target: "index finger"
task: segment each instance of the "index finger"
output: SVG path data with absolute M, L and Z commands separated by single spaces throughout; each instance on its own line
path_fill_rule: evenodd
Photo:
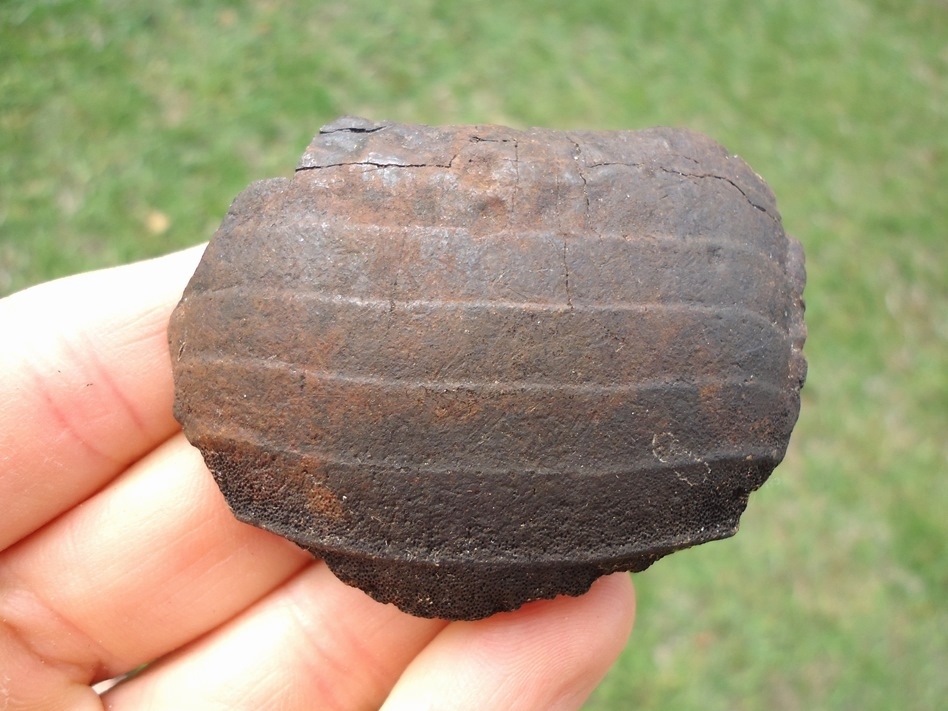
M 73 276 L 28 289 L 0 300 L 0 371 L 5 375 L 0 382 L 0 501 L 6 502 L 0 536 L 0 551 L 90 496 L 131 464 L 173 434 L 177 427 L 171 413 L 173 390 L 166 332 L 170 314 L 203 252 L 203 246 L 145 262 Z

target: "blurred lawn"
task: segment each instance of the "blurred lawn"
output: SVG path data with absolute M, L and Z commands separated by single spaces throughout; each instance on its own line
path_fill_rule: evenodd
M 5 0 L 0 6 L 0 295 L 66 273 L 160 254 L 209 238 L 236 192 L 253 179 L 289 173 L 316 128 L 341 112 L 427 123 L 496 122 L 516 126 L 635 128 L 664 123 L 702 129 L 741 155 L 775 188 L 786 227 L 803 241 L 808 257 L 809 376 L 801 416 L 787 460 L 751 502 L 738 537 L 675 555 L 637 577 L 640 617 L 628 649 L 587 707 L 591 709 L 937 709 L 948 700 L 948 8 L 943 0 L 646 1 L 598 0 L 443 2 L 428 1 L 256 2 L 33 1 Z

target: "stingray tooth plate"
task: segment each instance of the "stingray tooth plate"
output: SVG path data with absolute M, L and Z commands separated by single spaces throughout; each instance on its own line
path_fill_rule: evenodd
M 640 570 L 675 550 L 734 534 L 748 499 L 785 455 L 804 379 L 803 253 L 785 233 L 770 188 L 741 160 L 701 134 L 669 129 L 619 132 L 527 130 L 490 126 L 428 127 L 344 117 L 323 128 L 306 150 L 293 177 L 254 182 L 236 198 L 171 317 L 170 338 L 176 388 L 175 415 L 204 458 L 236 517 L 286 537 L 325 560 L 339 578 L 416 615 L 471 620 L 559 594 L 581 594 L 599 576 L 619 570 Z

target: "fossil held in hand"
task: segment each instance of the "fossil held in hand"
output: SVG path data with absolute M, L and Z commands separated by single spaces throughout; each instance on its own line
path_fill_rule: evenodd
M 237 518 L 285 536 L 325 560 L 339 578 L 415 615 L 472 620 L 556 594 L 581 594 L 599 575 L 639 569 L 676 550 L 734 534 L 748 499 L 784 457 L 805 381 L 802 249 L 784 230 L 770 188 L 740 159 L 701 134 L 681 130 L 601 131 L 514 130 L 497 126 L 428 127 L 344 117 L 320 130 L 292 176 L 253 183 L 236 198 L 171 318 L 170 341 L 176 388 L 175 415 L 205 460 Z

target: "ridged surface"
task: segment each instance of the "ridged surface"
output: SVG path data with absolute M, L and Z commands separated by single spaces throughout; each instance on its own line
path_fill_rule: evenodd
M 341 578 L 418 615 L 471 619 L 560 593 L 579 594 L 599 575 L 617 570 L 640 570 L 668 552 L 734 533 L 749 493 L 761 485 L 783 456 L 799 407 L 803 377 L 803 251 L 784 233 L 770 190 L 748 166 L 703 135 L 668 129 L 631 132 L 515 131 L 501 127 L 435 127 L 380 124 L 349 117 L 323 128 L 305 153 L 294 178 L 256 182 L 237 197 L 172 317 L 170 336 L 176 383 L 176 415 L 206 461 L 238 517 L 282 534 L 324 558 Z

